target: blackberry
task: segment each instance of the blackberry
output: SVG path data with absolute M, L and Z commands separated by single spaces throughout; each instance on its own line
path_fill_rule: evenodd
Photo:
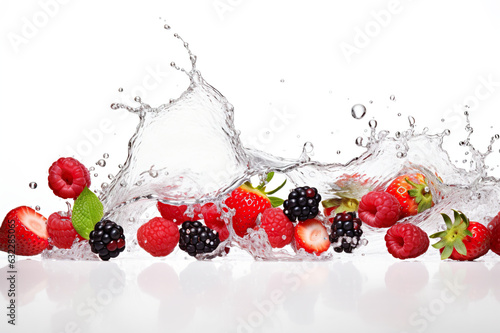
M 90 232 L 89 238 L 89 242 L 92 252 L 99 255 L 100 259 L 105 261 L 118 256 L 125 248 L 125 237 L 123 233 L 123 228 L 119 225 L 109 220 L 102 220 L 95 225 L 94 230 Z
M 180 230 L 179 248 L 192 256 L 196 256 L 197 254 L 210 253 L 216 249 L 220 243 L 219 234 L 215 231 L 205 226 L 200 221 L 184 221 Z
M 288 219 L 293 222 L 297 220 L 302 221 L 316 217 L 319 212 L 318 206 L 321 201 L 321 197 L 318 193 L 316 188 L 312 187 L 305 186 L 296 188 L 289 193 L 288 199 L 283 202 L 284 212 Z
M 343 252 L 350 253 L 360 244 L 360 238 L 363 233 L 361 228 L 362 222 L 357 216 L 355 212 L 345 212 L 341 213 L 337 213 L 334 218 L 329 239 L 331 243 L 335 244 L 334 249 L 335 252 L 339 253 Z

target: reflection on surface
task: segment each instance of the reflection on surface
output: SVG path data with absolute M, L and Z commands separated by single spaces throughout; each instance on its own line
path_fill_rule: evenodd
M 301 332 L 305 329 L 333 328 L 352 331 L 365 330 L 372 332 L 431 332 L 453 328 L 454 318 L 464 315 L 473 316 L 484 328 L 492 324 L 499 309 L 500 293 L 500 263 L 492 264 L 482 262 L 464 263 L 451 261 L 431 263 L 365 259 L 355 261 L 299 262 L 217 261 L 213 262 L 181 261 L 171 262 L 163 260 L 140 261 L 90 262 L 22 260 L 18 261 L 18 307 L 19 331 L 76 332 L 101 332 L 120 329 L 128 331 L 137 330 L 188 332 L 196 330 L 232 332 Z M 8 301 L 8 280 L 1 278 L 0 289 L 5 305 Z M 0 324 L 1 332 L 12 332 L 5 321 Z M 0 274 L 6 276 L 8 267 L 3 267 Z

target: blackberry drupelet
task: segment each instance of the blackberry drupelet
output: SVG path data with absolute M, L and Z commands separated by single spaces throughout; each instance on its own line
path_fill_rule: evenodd
M 293 222 L 297 220 L 302 221 L 316 217 L 319 212 L 318 206 L 321 201 L 321 197 L 318 193 L 316 188 L 312 187 L 305 186 L 296 188 L 289 193 L 288 199 L 283 202 L 284 214 Z
M 219 234 L 215 231 L 205 226 L 200 221 L 187 221 L 182 224 L 180 231 L 179 248 L 192 256 L 196 256 L 197 254 L 210 253 L 216 249 L 220 243 Z
M 335 252 L 339 253 L 343 252 L 350 253 L 360 244 L 360 238 L 363 233 L 362 228 L 361 230 L 362 221 L 357 217 L 355 212 L 344 212 L 342 213 L 338 213 L 336 214 L 332 225 L 331 232 L 329 239 L 332 244 L 335 244 L 334 249 Z
M 101 259 L 105 261 L 118 256 L 125 248 L 125 237 L 123 233 L 123 228 L 119 225 L 109 220 L 102 220 L 95 225 L 94 230 L 90 232 L 89 238 L 89 242 L 92 252 L 98 254 Z

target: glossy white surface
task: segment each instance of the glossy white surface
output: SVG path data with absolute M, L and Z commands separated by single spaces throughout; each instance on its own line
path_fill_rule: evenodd
M 497 315 L 500 309 L 500 263 L 475 262 L 471 263 L 449 262 L 426 263 L 364 258 L 356 261 L 308 262 L 261 262 L 225 260 L 217 262 L 138 260 L 117 260 L 113 262 L 86 262 L 19 260 L 18 265 L 17 325 L 14 329 L 2 319 L 0 332 L 131 332 L 136 331 L 159 332 L 295 332 L 328 330 L 334 332 L 431 332 L 446 331 L 465 332 L 469 330 L 491 332 L 497 325 Z M 6 266 L 0 270 L 1 277 L 0 290 L 6 303 Z

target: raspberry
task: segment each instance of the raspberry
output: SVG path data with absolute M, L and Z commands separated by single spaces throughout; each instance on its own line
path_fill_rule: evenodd
M 182 227 L 179 231 L 180 235 L 179 244 L 179 248 L 187 253 L 191 256 L 195 256 L 198 254 L 207 253 L 211 253 L 218 247 L 220 240 L 217 232 L 203 225 L 198 221 L 187 221 L 182 224 Z
M 91 183 L 89 172 L 86 167 L 74 158 L 69 157 L 67 158 L 61 158 L 54 162 L 49 169 L 48 183 L 50 188 L 56 196 L 66 199 L 71 198 L 76 199 L 85 187 L 89 187 Z
M 493 252 L 499 255 L 500 255 L 500 211 L 492 220 L 488 225 L 488 228 L 491 232 L 491 242 L 490 247 L 492 251 Z
M 368 193 L 364 196 L 363 196 L 359 205 L 358 212 L 360 218 L 363 222 L 372 227 L 381 228 L 389 227 L 395 224 L 399 218 L 401 209 L 401 207 L 397 199 L 392 195 L 386 192 L 378 192 L 374 191 Z
M 311 188 L 307 186 L 296 188 L 289 193 L 288 200 L 283 201 L 284 213 L 292 222 L 297 220 L 304 221 L 308 219 L 312 219 L 317 216 L 319 210 L 318 206 L 321 201 L 321 197 L 318 193 L 316 188 Z
M 179 240 L 179 231 L 177 225 L 167 219 L 159 217 L 155 217 L 140 227 L 137 232 L 137 239 L 140 246 L 154 257 L 161 257 L 166 256 L 174 250 Z
M 84 240 L 76 231 L 73 226 L 71 219 L 71 217 L 65 216 L 59 213 L 54 213 L 49 216 L 47 223 L 47 231 L 52 244 L 53 245 L 61 249 L 67 249 L 71 248 L 76 238 L 79 242 L 80 241 Z
M 291 243 L 293 237 L 294 231 L 294 225 L 283 212 L 280 208 L 270 208 L 265 210 L 262 214 L 260 227 L 266 231 L 270 243 L 273 248 L 281 248 Z
M 186 221 L 191 220 L 202 219 L 201 212 L 201 207 L 199 204 L 195 204 L 194 207 L 193 214 L 186 214 L 187 205 L 182 205 L 178 206 L 166 204 L 159 202 L 158 201 L 157 206 L 158 210 L 163 218 L 170 220 L 176 224 L 179 225 Z M 192 215 L 194 216 L 187 216 Z
M 201 210 L 203 217 L 205 223 L 207 227 L 218 232 L 219 234 L 219 238 L 221 242 L 225 240 L 229 237 L 229 232 L 224 221 L 221 217 L 221 213 L 218 210 L 217 206 L 213 203 L 209 203 L 202 206 Z
M 101 259 L 105 261 L 118 256 L 125 248 L 125 237 L 123 233 L 123 228 L 119 225 L 109 220 L 104 220 L 97 223 L 89 235 L 89 242 L 92 252 L 98 254 Z
M 402 259 L 415 258 L 425 253 L 429 246 L 429 238 L 425 232 L 420 228 L 410 223 L 404 223 L 400 224 L 397 224 L 391 227 L 387 232 L 385 236 L 386 245 L 389 253 L 396 258 Z

